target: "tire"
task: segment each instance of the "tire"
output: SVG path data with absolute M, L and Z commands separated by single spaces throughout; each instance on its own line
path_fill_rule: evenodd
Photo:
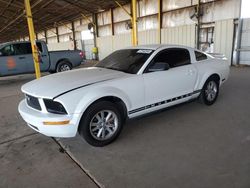
M 72 67 L 71 63 L 67 62 L 69 61 L 62 60 L 64 61 L 59 62 L 56 68 L 56 72 L 62 72 L 67 71 L 72 69 Z
M 201 102 L 207 105 L 211 105 L 214 104 L 217 99 L 219 92 L 219 81 L 218 79 L 214 77 L 210 77 L 205 83 L 202 89 L 199 99 Z
M 50 69 L 49 73 L 52 74 L 56 73 L 56 71 L 51 71 Z
M 79 128 L 79 132 L 82 137 L 91 145 L 93 146 L 100 147 L 107 145 L 114 141 L 119 135 L 122 129 L 123 125 L 122 117 L 120 112 L 115 104 L 107 101 L 100 101 L 90 106 L 84 114 L 80 122 Z M 109 121 L 105 120 L 109 116 Z

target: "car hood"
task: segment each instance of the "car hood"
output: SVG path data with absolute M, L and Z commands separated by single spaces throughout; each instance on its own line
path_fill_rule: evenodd
M 122 77 L 128 74 L 122 72 L 109 69 L 100 68 L 94 67 L 90 67 L 92 68 L 85 68 L 74 70 L 69 71 L 46 76 L 30 82 L 23 85 L 21 89 L 23 93 L 36 97 L 52 99 L 66 92 L 80 88 L 86 86 Z

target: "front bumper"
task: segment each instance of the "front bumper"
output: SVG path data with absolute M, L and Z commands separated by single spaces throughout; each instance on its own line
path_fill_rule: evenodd
M 80 114 L 65 115 L 61 115 L 49 113 L 46 113 L 30 108 L 27 104 L 25 100 L 22 100 L 18 106 L 18 110 L 20 114 L 24 120 L 28 125 L 30 127 L 36 131 L 50 137 L 73 137 L 76 135 L 78 127 L 80 116 Z M 43 122 L 56 122 L 67 121 L 65 120 L 70 120 L 69 124 L 63 125 L 44 125 Z

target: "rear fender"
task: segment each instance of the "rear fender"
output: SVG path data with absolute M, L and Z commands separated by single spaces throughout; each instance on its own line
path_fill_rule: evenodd
M 218 73 L 213 72 L 209 72 L 205 74 L 202 78 L 197 87 L 197 90 L 201 90 L 203 87 L 205 83 L 208 79 L 210 77 L 213 75 L 218 75 L 220 79 L 221 77 L 222 76 Z

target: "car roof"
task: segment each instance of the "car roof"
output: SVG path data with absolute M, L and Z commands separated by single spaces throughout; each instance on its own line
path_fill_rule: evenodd
M 169 48 L 167 47 L 174 48 L 182 48 L 193 49 L 193 48 L 186 46 L 182 45 L 168 44 L 151 44 L 149 45 L 140 45 L 133 47 L 128 47 L 125 49 L 145 49 L 156 50 L 160 48 Z

